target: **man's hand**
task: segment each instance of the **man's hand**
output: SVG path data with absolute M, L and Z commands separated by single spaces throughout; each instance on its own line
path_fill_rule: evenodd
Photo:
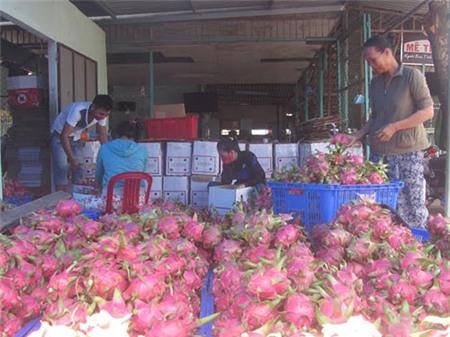
M 380 141 L 380 142 L 385 143 L 389 141 L 396 132 L 397 130 L 393 124 L 391 123 L 392 124 L 388 124 L 384 127 L 377 131 L 375 135 Z
M 76 159 L 71 159 L 69 162 L 71 166 L 71 167 L 73 170 L 80 169 L 82 166 L 81 162 L 80 162 Z

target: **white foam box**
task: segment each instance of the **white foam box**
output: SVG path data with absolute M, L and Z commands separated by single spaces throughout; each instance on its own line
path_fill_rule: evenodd
M 189 177 L 185 176 L 163 176 L 163 199 L 172 201 L 176 202 L 180 202 L 185 205 L 188 205 L 189 201 Z
M 218 186 L 213 186 L 209 188 L 209 192 L 208 203 L 212 210 L 215 209 L 219 215 L 223 215 L 233 208 L 234 204 L 239 201 L 247 201 L 254 191 L 254 187 L 248 187 L 240 188 L 236 185 L 222 185 Z
M 152 179 L 152 184 L 150 192 L 150 199 L 154 200 L 157 199 L 162 198 L 163 193 L 162 190 L 162 183 L 163 177 L 161 176 L 152 176 L 153 180 Z
M 201 175 L 210 175 L 214 176 L 218 174 L 220 166 L 219 161 L 219 155 L 217 149 L 217 142 L 211 141 L 193 141 L 192 167 L 191 173 Z
M 167 142 L 166 147 L 166 175 L 175 175 L 173 176 L 190 175 L 191 173 L 192 142 Z
M 44 80 L 41 77 L 37 76 L 16 76 L 12 77 L 8 77 L 7 80 L 7 90 L 22 89 L 45 89 L 46 87 Z
M 306 160 L 318 152 L 326 153 L 330 152 L 329 146 L 331 142 L 317 142 L 313 143 L 301 143 L 299 149 L 300 163 L 300 167 L 302 167 L 306 164 Z M 357 143 L 349 149 L 347 149 L 344 153 L 349 154 L 347 153 L 363 156 L 363 151 L 361 143 Z
M 247 143 L 243 143 L 239 142 L 238 144 L 240 151 L 246 151 L 247 149 L 248 144 Z
M 81 162 L 82 178 L 84 179 L 89 178 L 93 178 L 95 175 L 95 171 L 97 155 L 101 145 L 100 141 L 87 141 L 81 146 L 81 150 L 77 158 Z
M 249 151 L 253 152 L 256 156 L 259 162 L 266 174 L 266 177 L 270 177 L 272 175 L 273 171 L 273 147 L 272 143 L 265 143 L 263 144 L 249 144 Z
M 217 181 L 220 179 L 216 176 L 204 175 L 192 175 L 190 183 L 190 201 L 191 205 L 195 208 L 199 208 L 208 207 L 208 184 L 212 181 Z
M 163 176 L 163 157 L 164 159 L 163 152 L 164 154 L 163 147 L 163 143 L 159 142 L 144 142 L 140 143 L 147 151 L 147 163 L 146 172 L 153 176 Z
M 274 145 L 275 170 L 281 170 L 283 167 L 292 168 L 292 166 L 299 166 L 299 143 L 292 143 L 282 144 L 278 143 Z

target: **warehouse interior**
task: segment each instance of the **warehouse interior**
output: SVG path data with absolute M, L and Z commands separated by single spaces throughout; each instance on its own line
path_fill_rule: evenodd
M 186 0 L 174 1 L 84 1 L 72 0 L 69 5 L 103 31 L 105 39 L 107 86 L 98 85 L 102 66 L 72 47 L 57 42 L 58 61 L 52 68 L 50 60 L 55 47 L 49 38 L 3 11 L 1 25 L 1 50 L 2 108 L 7 106 L 6 77 L 21 75 L 39 75 L 46 83 L 52 77 L 54 84 L 46 88 L 50 115 L 42 118 L 41 126 L 44 131 L 61 107 L 74 100 L 90 100 L 96 91 L 107 92 L 117 102 L 109 123 L 112 129 L 122 120 L 134 118 L 145 119 L 159 116 L 158 106 L 185 105 L 185 95 L 202 93 L 216 99 L 214 107 L 196 107 L 200 115 L 199 138 L 215 139 L 232 129 L 253 134 L 252 141 L 259 142 L 269 137 L 286 142 L 323 137 L 329 130 L 331 124 L 342 129 L 360 127 L 368 113 L 368 106 L 353 103 L 354 96 L 365 93 L 368 78 L 364 74 L 368 70 L 361 57 L 362 42 L 370 34 L 390 32 L 399 47 L 403 32 L 422 32 L 422 20 L 428 10 L 427 1 L 418 0 L 395 3 L 388 1 L 289 1 L 277 0 L 221 1 Z M 317 125 L 316 120 L 329 121 L 324 125 Z M 24 142 L 36 142 L 31 137 Z M 432 71 L 432 67 L 427 67 L 424 71 Z

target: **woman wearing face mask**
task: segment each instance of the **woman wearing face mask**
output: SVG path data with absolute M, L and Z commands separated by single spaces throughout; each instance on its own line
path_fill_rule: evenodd
M 266 181 L 265 173 L 254 153 L 247 151 L 240 151 L 239 145 L 236 138 L 229 136 L 225 136 L 217 143 L 217 149 L 223 163 L 223 170 L 221 180 L 221 184 L 232 184 L 233 180 L 235 185 L 242 185 L 245 187 L 255 187 L 258 189 L 264 185 Z

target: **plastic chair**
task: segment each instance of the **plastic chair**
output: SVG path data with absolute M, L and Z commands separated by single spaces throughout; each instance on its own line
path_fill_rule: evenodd
M 145 172 L 134 172 L 125 172 L 112 177 L 108 183 L 106 201 L 106 213 L 113 213 L 113 200 L 114 188 L 117 182 L 124 181 L 122 201 L 122 213 L 126 213 L 131 214 L 139 212 L 139 202 L 141 182 L 144 180 L 147 184 L 144 201 L 146 205 L 148 203 L 152 182 L 152 176 L 146 173 Z

